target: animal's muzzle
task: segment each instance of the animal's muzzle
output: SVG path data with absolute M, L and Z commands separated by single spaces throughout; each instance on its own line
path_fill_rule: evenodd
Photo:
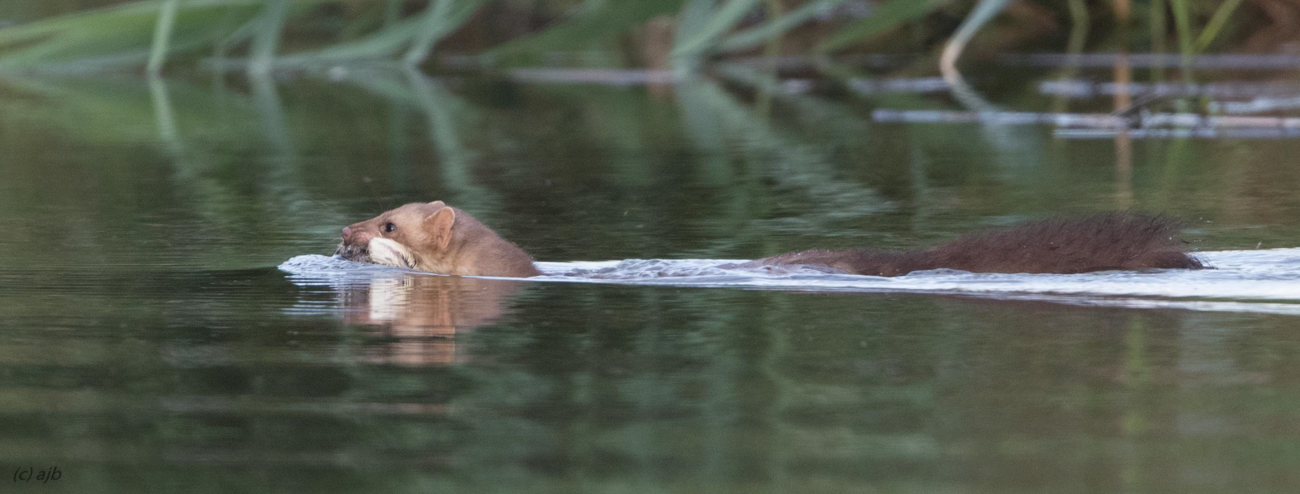
M 363 245 L 351 244 L 344 242 L 337 247 L 335 254 L 341 258 L 348 260 L 359 262 L 369 262 L 370 258 L 367 246 Z

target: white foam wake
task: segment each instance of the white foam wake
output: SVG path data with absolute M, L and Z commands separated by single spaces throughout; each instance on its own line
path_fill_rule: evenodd
M 926 271 L 890 278 L 829 273 L 808 267 L 722 268 L 743 260 L 692 259 L 684 260 L 634 260 L 591 262 L 538 262 L 537 266 L 544 274 L 533 281 L 792 290 L 803 291 L 939 293 L 989 297 L 1044 300 L 1086 305 L 1278 313 L 1300 315 L 1300 248 L 1241 251 L 1197 252 L 1197 256 L 1215 269 L 1138 272 L 1117 271 L 1068 275 L 1034 274 L 992 274 L 945 270 Z M 339 282 L 350 277 L 405 276 L 420 274 L 409 270 L 357 263 L 324 256 L 297 256 L 279 267 L 292 275 L 295 282 L 307 283 L 324 278 Z

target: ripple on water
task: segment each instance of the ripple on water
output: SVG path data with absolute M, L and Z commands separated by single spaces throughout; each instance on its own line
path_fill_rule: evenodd
M 812 267 L 777 267 L 743 268 L 727 266 L 744 260 L 696 259 L 681 260 L 633 259 L 618 261 L 540 262 L 536 264 L 543 274 L 534 281 L 704 287 L 724 287 L 810 291 L 863 292 L 907 292 L 961 294 L 1001 298 L 1032 299 L 1086 305 L 1300 314 L 1300 248 L 1241 251 L 1201 252 L 1196 255 L 1215 269 L 1201 270 L 1156 270 L 1143 272 L 1117 271 L 1068 275 L 975 273 L 945 269 L 926 271 L 893 278 L 839 274 Z M 293 257 L 279 267 L 302 285 L 424 274 L 408 270 L 353 262 L 327 256 L 313 255 Z

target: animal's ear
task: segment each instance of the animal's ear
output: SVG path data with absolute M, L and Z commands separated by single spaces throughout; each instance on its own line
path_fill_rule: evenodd
M 449 207 L 443 207 L 425 220 L 426 231 L 430 234 L 433 241 L 436 247 L 441 250 L 447 248 L 450 242 L 452 233 L 451 231 L 455 220 L 455 213 L 453 209 Z
M 428 205 L 433 207 L 438 208 L 446 207 L 445 203 L 441 200 L 437 200 L 432 202 L 428 203 Z

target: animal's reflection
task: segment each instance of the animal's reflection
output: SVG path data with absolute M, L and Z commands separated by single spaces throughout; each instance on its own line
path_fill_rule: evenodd
M 396 341 L 372 348 L 362 359 L 370 363 L 411 366 L 439 366 L 465 362 L 469 356 L 464 350 L 463 336 L 469 329 L 491 324 L 507 313 L 509 297 L 521 288 L 523 282 L 450 276 L 413 275 L 399 278 L 380 278 L 365 284 L 352 286 L 343 293 L 344 319 L 346 323 L 374 326 Z

